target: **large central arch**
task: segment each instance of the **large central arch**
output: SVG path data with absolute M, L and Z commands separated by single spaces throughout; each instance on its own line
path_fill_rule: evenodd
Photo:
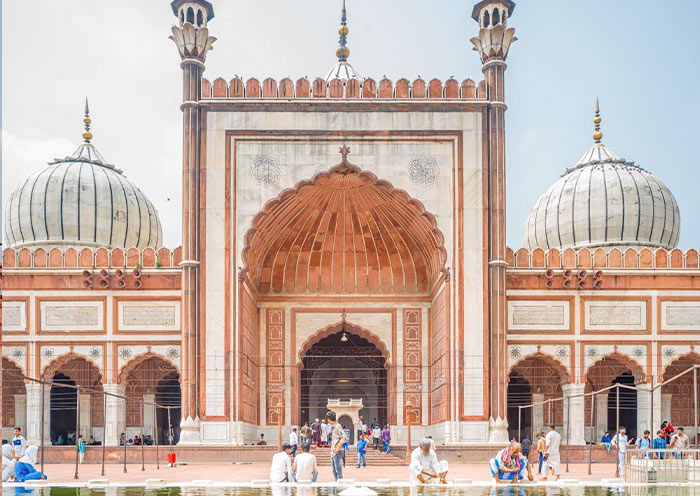
M 372 172 L 362 170 L 345 159 L 332 168 L 281 192 L 276 199 L 270 200 L 254 218 L 244 240 L 242 272 L 260 293 L 295 293 L 426 294 L 438 280 L 447 259 L 443 236 L 433 215 L 426 211 L 423 204 L 387 181 L 378 179 Z

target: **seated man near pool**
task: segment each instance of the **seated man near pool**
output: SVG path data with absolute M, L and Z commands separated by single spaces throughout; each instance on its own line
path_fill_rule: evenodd
M 526 458 L 521 453 L 521 444 L 513 441 L 509 446 L 503 449 L 493 458 L 489 462 L 490 469 L 495 482 L 508 481 L 515 484 L 526 477 L 532 482 L 533 477 L 530 465 Z
M 409 466 L 410 480 L 412 484 L 434 484 L 438 482 L 445 485 L 447 482 L 448 462 L 443 460 L 438 462 L 436 454 L 431 448 L 433 440 L 425 437 L 421 442 L 418 448 L 414 449 L 411 455 L 411 461 Z

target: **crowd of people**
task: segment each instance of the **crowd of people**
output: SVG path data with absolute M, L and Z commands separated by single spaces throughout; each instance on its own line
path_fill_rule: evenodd
M 529 456 L 532 445 L 529 436 L 525 436 L 520 443 L 513 439 L 508 446 L 499 451 L 496 456 L 489 461 L 489 467 L 494 481 L 498 483 L 505 482 L 516 483 L 526 479 L 530 481 L 534 480 L 533 467 L 529 460 Z M 538 469 L 537 474 L 542 480 L 546 480 L 553 475 L 557 481 L 560 477 L 561 471 L 561 458 L 560 454 L 561 434 L 557 432 L 555 424 L 550 424 L 547 433 L 541 432 L 536 435 L 536 445 Z
M 318 476 L 318 467 L 316 456 L 309 452 L 313 443 L 317 448 L 326 447 L 330 448 L 331 468 L 335 481 L 342 479 L 346 453 L 349 449 L 350 432 L 348 428 L 340 424 L 337 420 L 335 411 L 328 411 L 322 421 L 316 419 L 310 427 L 307 422 L 299 431 L 293 427 L 288 443 L 284 443 L 281 451 L 273 456 L 270 471 L 270 482 L 274 483 L 307 481 L 315 482 Z M 425 438 L 411 454 L 411 462 L 409 466 L 409 474 L 412 482 L 424 484 L 446 483 L 447 479 L 448 465 L 446 461 L 438 461 L 435 451 L 435 444 L 431 438 Z M 368 427 L 360 416 L 357 428 L 357 441 L 356 445 L 358 456 L 357 468 L 366 467 L 366 454 L 369 447 L 379 450 L 381 442 L 381 452 L 390 453 L 391 432 L 387 424 L 382 429 L 375 419 Z M 257 444 L 267 444 L 262 433 Z M 300 445 L 301 453 L 297 453 Z

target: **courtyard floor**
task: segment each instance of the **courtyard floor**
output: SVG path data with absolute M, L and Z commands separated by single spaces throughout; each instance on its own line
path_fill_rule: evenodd
M 142 472 L 140 464 L 129 464 L 125 474 L 122 465 L 114 464 L 105 464 L 105 477 L 113 482 L 143 483 L 146 479 L 155 478 L 165 479 L 167 483 L 189 483 L 196 480 L 210 480 L 214 482 L 230 482 L 234 483 L 249 482 L 255 479 L 269 479 L 269 463 L 253 463 L 245 465 L 236 465 L 229 463 L 184 464 L 173 468 L 162 465 L 158 470 L 155 465 L 147 464 Z M 79 480 L 74 480 L 75 464 L 45 464 L 45 472 L 52 484 L 61 483 L 87 482 L 88 480 L 101 478 L 101 464 L 82 464 L 79 468 Z M 408 482 L 408 466 L 375 466 L 358 469 L 348 466 L 344 472 L 345 478 L 354 479 L 359 482 L 374 482 L 378 479 L 390 479 L 394 482 Z M 582 481 L 599 481 L 603 478 L 613 478 L 615 474 L 615 464 L 592 464 L 592 474 L 588 476 L 588 465 L 571 463 L 568 474 L 562 465 L 562 478 L 575 479 Z M 450 463 L 449 482 L 458 479 L 470 479 L 475 482 L 490 480 L 490 472 L 486 463 L 472 464 Z M 330 466 L 321 466 L 317 482 L 332 482 L 333 478 Z

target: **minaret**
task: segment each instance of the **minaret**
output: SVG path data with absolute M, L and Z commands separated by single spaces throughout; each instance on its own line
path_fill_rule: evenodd
M 510 46 L 515 40 L 514 29 L 507 26 L 516 4 L 510 0 L 482 0 L 474 6 L 472 16 L 479 24 L 479 36 L 471 39 L 474 49 L 480 54 L 483 71 L 487 85 L 489 107 L 485 113 L 488 150 L 487 176 L 488 180 L 488 245 L 489 357 L 489 442 L 503 443 L 508 441 L 507 420 L 507 385 L 508 367 L 506 337 L 507 328 L 506 281 L 506 214 L 505 161 L 505 127 L 504 120 L 506 108 L 504 92 L 504 75 L 506 68 L 506 60 Z
M 200 132 L 203 125 L 199 103 L 201 96 L 201 81 L 207 54 L 217 39 L 209 36 L 207 24 L 214 17 L 213 4 L 204 0 L 172 0 L 171 7 L 178 20 L 178 25 L 173 26 L 171 39 L 175 42 L 182 60 L 181 65 L 183 72 L 183 101 L 181 107 L 183 113 L 182 248 L 182 304 L 181 313 L 182 331 L 181 376 L 182 390 L 182 411 L 180 444 L 196 444 L 200 443 L 199 428 L 199 370 L 200 322 L 199 318 L 200 304 L 200 208 Z
M 346 0 L 343 0 L 341 16 L 341 24 L 338 29 L 339 37 L 339 45 L 336 51 L 336 56 L 339 60 L 332 68 L 327 75 L 325 79 L 329 81 L 336 78 L 346 81 L 352 79 L 362 80 L 363 79 L 348 62 L 350 51 L 347 45 L 347 37 L 349 33 L 349 29 L 347 23 L 347 17 Z

